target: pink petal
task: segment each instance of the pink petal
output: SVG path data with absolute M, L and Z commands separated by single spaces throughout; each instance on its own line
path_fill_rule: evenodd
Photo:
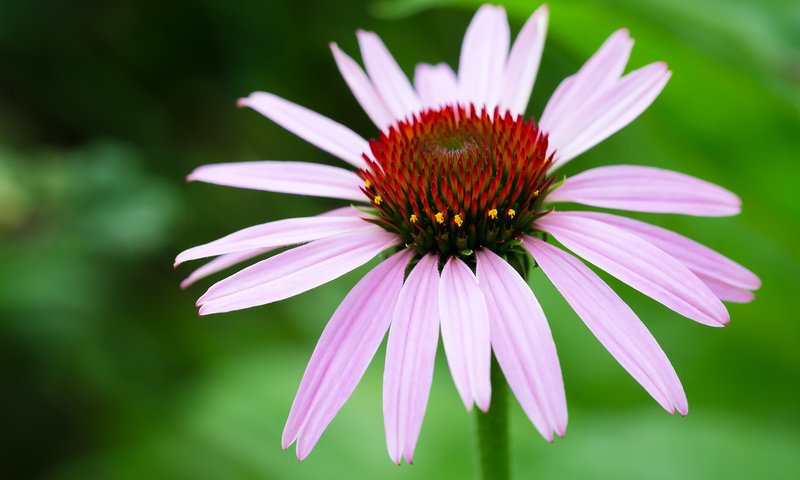
M 400 464 L 402 458 L 411 463 L 427 404 L 433 374 L 435 354 L 438 342 L 439 312 L 437 301 L 437 294 L 439 279 L 436 254 L 426 254 L 408 275 L 401 291 L 394 311 L 387 345 L 384 378 L 384 419 L 389 455 L 395 463 Z
M 726 308 L 701 280 L 680 262 L 645 240 L 616 227 L 567 212 L 552 212 L 536 221 L 534 228 L 550 233 L 562 244 L 586 260 L 673 310 L 691 319 L 710 326 L 724 326 L 730 320 Z
M 736 303 L 750 303 L 755 297 L 754 293 L 748 290 L 738 288 L 712 277 L 707 276 L 699 272 L 696 276 L 721 300 Z
M 619 165 L 591 169 L 569 178 L 559 187 L 547 196 L 548 202 L 572 202 L 604 208 L 657 213 L 673 213 L 697 216 L 725 216 L 734 215 L 740 212 L 741 201 L 735 194 L 717 185 L 680 173 L 652 167 Z
M 357 63 L 340 49 L 335 43 L 331 43 L 330 47 L 333 53 L 337 65 L 345 81 L 355 97 L 365 112 L 378 128 L 385 131 L 394 123 L 394 118 L 387 108 L 371 81 Z
M 437 108 L 442 106 L 456 103 L 458 99 L 457 91 L 458 91 L 457 79 L 454 72 L 449 65 L 442 63 L 435 65 L 431 65 L 422 63 L 417 65 L 414 78 L 414 84 L 424 108 Z
M 366 201 L 366 196 L 359 190 L 362 182 L 354 172 L 337 167 L 303 162 L 266 161 L 203 165 L 197 168 L 187 177 L 187 181 L 200 181 L 220 185 L 284 193 L 336 198 L 359 201 Z
M 240 99 L 237 105 L 250 107 L 301 138 L 323 150 L 359 168 L 366 168 L 366 163 L 361 155 L 370 151 L 367 141 L 348 128 L 336 122 L 306 108 L 269 93 L 261 92 L 254 92 L 248 97 Z
M 186 279 L 181 282 L 180 288 L 185 289 L 199 280 L 232 266 L 273 250 L 278 247 L 271 247 L 235 252 L 219 256 L 193 271 Z
M 649 107 L 663 89 L 671 75 L 665 64 L 660 62 L 649 65 L 630 73 L 583 105 L 580 105 L 574 117 L 556 128 L 546 130 L 550 136 L 551 148 L 556 150 L 556 159 L 551 169 L 557 168 L 604 140 L 630 123 Z
M 179 254 L 176 259 L 175 266 L 190 260 L 236 252 L 272 247 L 278 247 L 303 243 L 347 233 L 361 232 L 366 233 L 383 231 L 381 228 L 358 217 L 331 216 L 327 217 L 313 217 L 285 219 L 248 227 L 206 244 L 191 248 Z
M 261 248 L 222 255 L 219 257 L 208 262 L 191 273 L 180 285 L 182 289 L 186 289 L 197 281 L 227 268 L 273 250 L 276 248 L 271 247 L 269 248 Z M 319 215 L 321 217 L 339 216 L 356 217 L 366 215 L 351 206 L 346 206 L 329 211 Z
M 489 316 L 492 348 L 511 389 L 529 418 L 540 433 L 549 441 L 553 441 L 553 432 L 563 437 L 567 422 L 567 410 L 562 376 L 554 342 L 545 316 L 533 293 L 525 282 L 511 266 L 491 251 L 484 249 L 477 252 L 477 278 L 487 304 Z
M 394 307 L 402 285 L 405 268 L 412 254 L 411 250 L 403 250 L 382 263 L 367 274 L 349 293 L 333 315 L 322 334 L 307 367 L 291 409 L 282 437 L 283 448 L 287 448 L 297 439 L 297 455 L 301 460 L 308 455 L 328 425 L 353 392 L 375 354 L 390 324 L 391 316 L 386 312 L 391 312 Z
M 399 237 L 388 232 L 377 231 L 366 234 L 362 233 L 341 235 L 320 240 L 292 249 L 257 263 L 213 285 L 198 301 L 201 315 L 231 311 L 266 304 L 294 296 L 328 282 L 366 263 L 383 250 L 399 243 Z
M 621 76 L 627 63 L 634 42 L 626 29 L 621 29 L 612 34 L 599 49 L 581 68 L 576 74 L 564 79 L 548 102 L 540 119 L 540 127 L 547 132 L 557 130 L 562 124 L 567 123 L 575 116 L 581 106 L 586 104 L 597 95 L 615 83 Z
M 547 5 L 541 5 L 530 17 L 520 31 L 510 51 L 504 73 L 504 85 L 500 94 L 499 105 L 515 114 L 524 114 L 532 91 L 539 67 L 546 36 L 549 11 Z
M 485 4 L 477 11 L 466 31 L 462 46 L 459 63 L 458 78 L 460 86 L 460 96 L 462 101 L 474 104 L 477 108 L 486 107 L 490 109 L 495 108 L 504 80 L 504 68 L 508 54 L 510 33 L 505 11 L 502 7 Z
M 621 216 L 598 212 L 572 212 L 576 215 L 610 224 L 634 234 L 654 245 L 681 262 L 696 274 L 712 279 L 738 289 L 749 290 L 755 290 L 761 287 L 761 281 L 756 275 L 732 260 L 697 242 L 674 232 L 647 223 Z
M 317 216 L 322 217 L 364 217 L 369 215 L 362 212 L 358 209 L 350 205 L 347 206 L 341 207 L 322 213 Z
M 387 108 L 397 120 L 404 119 L 421 110 L 421 104 L 408 79 L 379 37 L 375 33 L 359 30 L 357 35 L 365 67 L 375 87 L 380 94 Z
M 678 377 L 666 356 L 648 330 L 631 309 L 594 272 L 573 256 L 539 239 L 527 236 L 523 241 L 525 247 L 532 255 L 544 272 L 587 326 L 618 362 L 670 413 L 674 413 L 675 407 L 684 416 L 688 410 L 688 404 Z
M 453 257 L 444 265 L 439 285 L 439 306 L 443 344 L 452 376 L 466 409 L 471 410 L 473 402 L 483 411 L 488 411 L 491 397 L 490 367 L 491 363 L 491 347 L 489 333 L 489 323 L 487 307 L 476 278 L 468 266 L 458 258 Z

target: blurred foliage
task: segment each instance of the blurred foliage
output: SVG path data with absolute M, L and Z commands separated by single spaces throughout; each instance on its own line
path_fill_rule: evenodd
M 413 467 L 394 467 L 384 451 L 380 396 L 383 351 L 309 459 L 301 463 L 279 447 L 280 433 L 307 360 L 328 316 L 366 268 L 289 301 L 241 312 L 198 319 L 192 304 L 211 280 L 182 293 L 176 285 L 189 270 L 172 271 L 172 257 L 182 249 L 257 222 L 320 212 L 335 202 L 183 183 L 183 176 L 202 163 L 264 159 L 336 161 L 253 113 L 232 108 L 237 97 L 261 88 L 295 100 L 372 136 L 373 130 L 342 82 L 325 45 L 334 40 L 355 55 L 355 28 L 377 30 L 409 74 L 417 61 L 456 63 L 464 29 L 479 2 L 472 0 L 425 0 L 245 2 L 123 0 L 112 2 L 0 2 L 0 360 L 1 478 L 200 478 L 470 478 L 473 473 L 472 418 L 462 408 L 440 354 L 428 412 Z M 516 405 L 512 406 L 514 467 L 517 478 L 797 478 L 800 474 L 800 328 L 794 304 L 800 261 L 800 203 L 795 192 L 800 169 L 800 4 L 789 0 L 630 0 L 550 1 L 551 21 L 547 47 L 529 111 L 535 117 L 563 76 L 573 73 L 613 30 L 627 26 L 637 40 L 630 67 L 666 60 L 675 74 L 664 93 L 640 120 L 564 168 L 567 176 L 594 165 L 617 163 L 657 165 L 690 173 L 728 187 L 743 196 L 744 213 L 736 218 L 704 219 L 652 215 L 641 217 L 699 239 L 755 270 L 765 283 L 753 305 L 731 305 L 732 324 L 720 331 L 693 324 L 616 282 L 610 282 L 640 314 L 671 358 L 689 396 L 691 412 L 685 419 L 667 416 L 603 350 L 539 271 L 530 280 L 551 321 L 564 372 L 571 417 L 568 436 L 552 445 L 542 441 Z M 526 0 L 505 2 L 515 31 L 538 5 Z

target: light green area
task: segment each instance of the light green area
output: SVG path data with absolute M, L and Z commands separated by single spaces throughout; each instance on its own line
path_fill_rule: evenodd
M 472 415 L 462 409 L 440 349 L 429 407 L 412 467 L 392 465 L 385 451 L 381 410 L 382 348 L 355 393 L 304 463 L 280 449 L 280 434 L 303 370 L 326 320 L 367 267 L 295 299 L 242 312 L 198 318 L 192 304 L 212 280 L 181 292 L 177 285 L 192 267 L 172 271 L 172 258 L 180 250 L 258 222 L 319 213 L 339 202 L 183 183 L 184 175 L 203 163 L 268 159 L 337 162 L 252 112 L 234 109 L 235 98 L 262 88 L 330 115 L 369 137 L 375 132 L 339 77 L 325 44 L 333 40 L 355 55 L 355 28 L 377 30 L 409 74 L 417 61 L 457 63 L 462 33 L 479 2 L 423 0 L 361 2 L 122 2 L 85 6 L 53 1 L 0 6 L 0 308 L 0 419 L 3 425 L 2 478 L 111 479 L 472 478 L 476 465 Z M 671 479 L 800 478 L 800 319 L 797 314 L 800 218 L 800 5 L 792 1 L 549 1 L 551 18 L 547 47 L 528 113 L 537 116 L 560 80 L 571 73 L 617 28 L 628 27 L 636 40 L 630 68 L 659 60 L 668 62 L 674 77 L 654 105 L 637 122 L 563 168 L 566 175 L 603 164 L 643 164 L 683 171 L 727 187 L 741 195 L 745 207 L 740 217 L 713 219 L 649 215 L 637 216 L 701 240 L 755 271 L 765 283 L 752 305 L 730 305 L 732 324 L 721 330 L 696 325 L 615 281 L 611 283 L 641 316 L 672 360 L 689 397 L 690 415 L 678 419 L 662 411 L 602 348 L 539 271 L 529 280 L 550 319 L 565 377 L 570 416 L 567 437 L 550 444 L 541 439 L 512 399 L 510 406 L 514 478 Z M 506 3 L 515 33 L 538 3 L 520 0 Z

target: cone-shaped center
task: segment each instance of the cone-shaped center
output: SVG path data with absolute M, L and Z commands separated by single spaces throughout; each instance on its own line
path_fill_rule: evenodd
M 547 177 L 547 137 L 539 131 L 533 121 L 501 114 L 454 106 L 439 109 L 424 111 L 411 121 L 403 121 L 370 143 L 374 160 L 365 157 L 369 166 L 360 172 L 364 185 L 363 190 L 379 213 L 380 220 L 376 222 L 386 229 L 401 235 L 407 245 L 423 253 L 439 251 L 442 255 L 467 254 L 479 247 L 486 247 L 500 254 L 507 253 L 513 238 L 521 233 L 530 232 L 530 225 L 536 218 L 540 201 L 553 181 Z

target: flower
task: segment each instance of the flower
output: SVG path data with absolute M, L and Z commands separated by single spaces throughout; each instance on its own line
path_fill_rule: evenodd
M 523 276 L 531 257 L 603 345 L 665 410 L 687 414 L 687 401 L 679 379 L 660 347 L 637 316 L 606 283 L 575 255 L 692 320 L 711 326 L 724 326 L 730 318 L 722 301 L 749 302 L 760 285 L 759 278 L 733 261 L 675 232 L 611 213 L 555 210 L 558 203 L 569 202 L 608 209 L 706 216 L 734 215 L 740 211 L 739 197 L 722 188 L 683 174 L 646 166 L 610 166 L 591 169 L 557 183 L 556 169 L 629 124 L 653 102 L 672 75 L 664 63 L 653 63 L 623 75 L 633 43 L 626 30 L 615 31 L 579 71 L 559 84 L 537 123 L 523 118 L 538 69 L 547 27 L 548 9 L 543 5 L 527 21 L 509 51 L 509 29 L 504 8 L 486 4 L 477 11 L 465 34 L 457 74 L 446 64 L 416 66 L 413 87 L 376 34 L 359 30 L 357 34 L 365 70 L 332 43 L 335 62 L 360 105 L 380 130 L 369 142 L 343 125 L 269 93 L 257 92 L 239 101 L 316 146 L 349 163 L 355 170 L 307 163 L 266 161 L 201 166 L 188 179 L 258 190 L 344 199 L 363 204 L 365 208 L 343 208 L 312 217 L 287 219 L 254 226 L 181 253 L 175 262 L 219 256 L 193 273 L 183 285 L 280 247 L 302 244 L 256 263 L 213 285 L 198 301 L 201 315 L 241 309 L 289 298 L 332 280 L 364 264 L 384 251 L 391 254 L 352 288 L 324 329 L 303 377 L 281 440 L 285 449 L 296 441 L 298 458 L 305 458 L 356 386 L 388 331 L 383 398 L 387 446 L 393 462 L 411 461 L 425 412 L 440 331 L 453 380 L 466 408 L 489 409 L 491 396 L 490 363 L 493 352 L 511 389 L 535 427 L 548 440 L 564 434 L 567 421 L 566 401 L 557 353 L 545 315 Z M 565 249 L 550 244 L 554 237 Z

